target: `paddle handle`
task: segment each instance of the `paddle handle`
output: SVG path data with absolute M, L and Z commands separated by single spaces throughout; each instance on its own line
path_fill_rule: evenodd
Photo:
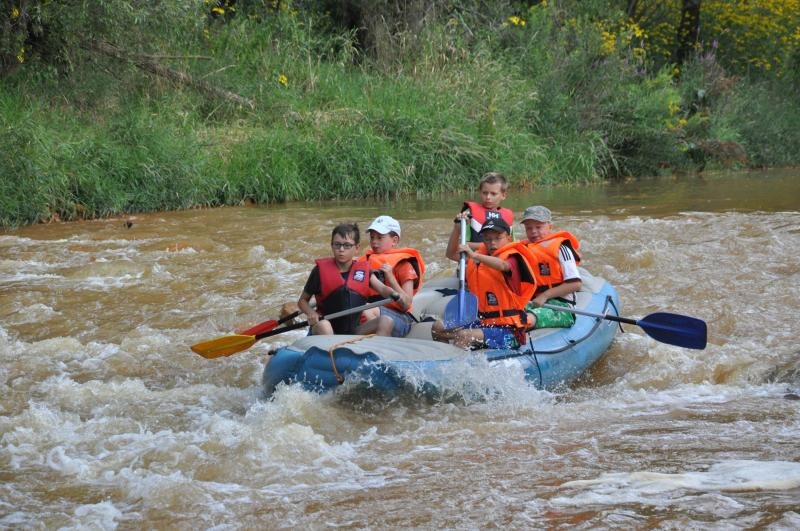
M 570 313 L 604 319 L 616 322 L 619 322 L 632 325 L 638 325 L 638 320 L 618 316 L 610 314 L 601 314 L 560 306 L 549 304 L 543 304 L 542 307 L 548 308 L 553 310 L 570 312 Z
M 336 318 L 361 312 L 365 310 L 384 305 L 399 300 L 400 295 L 396 293 L 391 297 L 370 303 L 361 306 L 340 311 L 320 318 L 323 319 L 331 320 Z M 302 322 L 293 324 L 256 335 L 254 340 L 258 340 L 292 330 L 309 326 L 307 321 Z
M 466 253 L 467 252 L 461 252 L 459 260 L 459 289 L 463 291 L 465 284 Z M 460 241 L 461 245 L 465 245 L 467 238 L 467 223 L 465 218 L 461 218 L 460 223 Z

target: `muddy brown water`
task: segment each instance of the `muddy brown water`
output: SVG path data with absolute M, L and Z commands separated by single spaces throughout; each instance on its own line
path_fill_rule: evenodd
M 403 243 L 419 248 L 428 263 L 428 277 L 452 274 L 452 265 L 442 255 L 461 195 L 385 203 L 345 202 L 189 211 L 132 216 L 130 228 L 123 219 L 35 226 L 0 233 L 0 528 L 386 528 L 744 528 L 797 529 L 800 525 L 800 402 L 800 324 L 800 172 L 782 171 L 656 179 L 513 193 L 506 203 L 518 213 L 531 203 L 551 206 L 558 224 L 581 238 L 585 268 L 616 285 L 626 316 L 639 317 L 660 310 L 696 316 L 709 323 L 709 347 L 700 352 L 658 343 L 628 326 L 599 364 L 579 384 L 553 392 L 537 391 L 517 375 L 476 363 L 461 368 L 463 379 L 444 400 L 421 397 L 412 392 L 388 398 L 346 386 L 325 397 L 285 386 L 269 402 L 260 397 L 260 375 L 269 349 L 300 337 L 301 331 L 278 335 L 228 359 L 206 360 L 190 352 L 187 345 L 229 333 L 234 327 L 276 317 L 281 303 L 297 299 L 314 257 L 329 254 L 328 237 L 335 222 L 355 219 L 364 227 L 379 213 L 390 213 L 403 223 Z

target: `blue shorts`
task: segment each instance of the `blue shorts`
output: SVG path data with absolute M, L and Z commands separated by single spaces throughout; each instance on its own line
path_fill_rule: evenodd
M 415 322 L 412 316 L 408 313 L 403 313 L 384 307 L 380 307 L 380 315 L 390 317 L 393 321 L 392 337 L 405 337 L 410 332 L 412 324 Z
M 519 347 L 519 343 L 517 340 L 513 329 L 500 327 L 481 327 L 484 337 L 484 342 L 488 348 L 501 349 L 515 349 Z

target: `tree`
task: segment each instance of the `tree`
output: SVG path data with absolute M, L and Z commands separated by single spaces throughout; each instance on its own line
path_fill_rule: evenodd
M 681 65 L 697 48 L 700 37 L 700 28 L 701 0 L 683 0 L 682 4 L 680 21 L 677 28 L 675 60 L 676 65 Z

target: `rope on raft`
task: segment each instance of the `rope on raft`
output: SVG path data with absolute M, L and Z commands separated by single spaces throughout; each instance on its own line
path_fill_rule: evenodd
M 331 362 L 331 366 L 335 377 L 338 383 L 340 384 L 344 383 L 344 379 L 338 371 L 335 362 L 334 353 L 335 349 L 345 345 L 357 342 L 370 337 L 372 337 L 376 334 L 367 334 L 369 335 L 360 336 L 346 340 L 342 341 L 331 346 L 329 353 Z

